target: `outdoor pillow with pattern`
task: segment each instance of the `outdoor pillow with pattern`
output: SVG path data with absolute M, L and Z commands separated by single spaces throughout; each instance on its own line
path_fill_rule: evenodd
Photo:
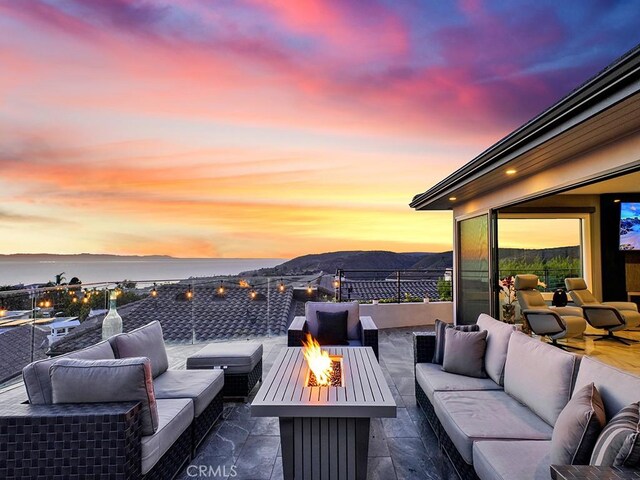
M 435 345 L 432 363 L 442 365 L 444 357 L 445 337 L 445 328 L 451 328 L 466 332 L 476 332 L 480 330 L 478 324 L 470 325 L 465 325 L 453 326 L 436 318 L 435 325 Z
M 637 467 L 640 463 L 640 402 L 636 402 L 624 408 L 613 417 L 603 430 L 598 439 L 591 456 L 590 464 L 596 466 Z

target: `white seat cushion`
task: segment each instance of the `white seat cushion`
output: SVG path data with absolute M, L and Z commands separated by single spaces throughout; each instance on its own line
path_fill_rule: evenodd
M 533 441 L 484 441 L 476 442 L 473 447 L 473 463 L 475 471 L 481 480 L 550 480 L 550 461 L 551 441 Z
M 441 365 L 430 363 L 418 363 L 416 366 L 416 379 L 431 402 L 433 403 L 433 396 L 435 391 L 455 391 L 478 390 L 502 390 L 502 388 L 489 378 L 478 378 L 450 373 L 443 371 Z
M 141 442 L 141 469 L 143 475 L 149 472 L 158 461 L 162 457 L 182 434 L 189 428 L 194 417 L 194 411 L 193 402 L 189 399 L 181 398 L 183 399 L 161 399 L 157 400 L 157 407 L 159 418 L 159 425 L 157 431 L 152 435 L 142 437 Z
M 539 417 L 526 407 L 502 391 L 476 391 L 444 392 L 434 393 L 434 409 L 444 429 L 465 461 L 472 464 L 472 449 L 474 441 L 485 440 L 551 440 L 552 428 Z
M 153 380 L 156 399 L 189 398 L 193 400 L 194 405 L 195 417 L 199 416 L 209 405 L 214 398 L 222 389 L 224 385 L 224 375 L 222 370 L 168 370 Z

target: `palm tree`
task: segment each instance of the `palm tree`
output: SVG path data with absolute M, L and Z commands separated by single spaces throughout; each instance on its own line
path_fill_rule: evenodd
M 66 280 L 66 278 L 64 276 L 65 272 L 58 273 L 60 274 L 55 275 L 55 285 L 61 285 L 64 280 Z

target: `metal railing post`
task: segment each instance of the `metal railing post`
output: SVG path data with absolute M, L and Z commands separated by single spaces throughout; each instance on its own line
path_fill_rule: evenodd
M 400 281 L 400 272 L 398 269 L 397 274 L 397 289 L 396 293 L 397 303 L 401 303 L 400 294 L 401 294 Z

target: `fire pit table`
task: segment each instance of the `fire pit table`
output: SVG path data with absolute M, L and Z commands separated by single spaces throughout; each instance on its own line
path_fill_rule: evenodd
M 368 347 L 328 347 L 324 349 L 330 354 L 334 365 L 339 364 L 340 368 L 336 369 L 339 386 L 306 386 L 316 380 L 311 374 L 301 348 L 290 347 L 282 349 L 251 405 L 251 415 L 255 417 L 279 417 L 284 476 L 285 480 L 366 479 L 370 417 L 396 417 L 396 404 L 372 349 Z

